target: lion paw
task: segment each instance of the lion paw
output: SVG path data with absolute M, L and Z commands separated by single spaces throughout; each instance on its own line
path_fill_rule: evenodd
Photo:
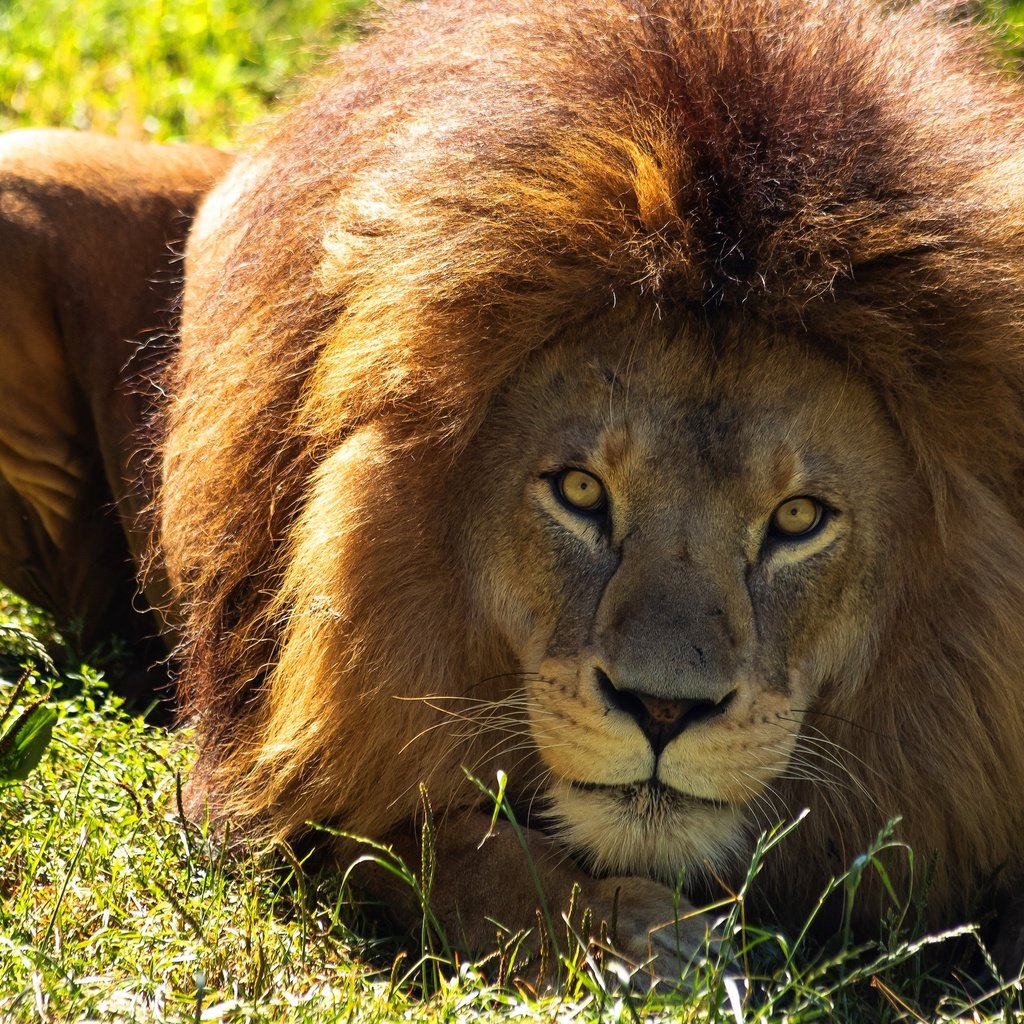
M 628 972 L 631 986 L 637 988 L 692 986 L 692 980 L 687 980 L 696 966 L 721 959 L 721 936 L 716 934 L 714 918 L 695 910 L 691 904 L 665 885 L 645 879 L 632 877 L 614 877 L 597 882 L 594 911 L 609 925 L 614 953 Z M 725 976 L 745 985 L 742 971 L 731 962 L 725 969 Z

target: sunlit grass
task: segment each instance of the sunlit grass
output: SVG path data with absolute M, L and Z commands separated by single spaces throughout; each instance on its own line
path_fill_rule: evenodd
M 483 971 L 447 957 L 442 935 L 426 935 L 424 955 L 414 941 L 401 948 L 394 939 L 375 940 L 364 916 L 353 913 L 341 873 L 304 868 L 291 849 L 258 849 L 183 820 L 179 787 L 191 764 L 188 732 L 169 733 L 126 714 L 95 671 L 82 665 L 57 679 L 60 717 L 43 761 L 25 782 L 0 787 L 0 1020 L 309 1021 L 573 1020 L 582 1022 L 656 1020 L 800 1022 L 964 1019 L 978 1003 L 993 1020 L 1015 1020 L 1024 1010 L 1020 984 L 987 979 L 978 953 L 969 960 L 978 980 L 948 967 L 927 969 L 920 952 L 945 947 L 958 933 L 966 951 L 978 948 L 970 926 L 944 936 L 926 936 L 915 927 L 913 909 L 894 901 L 881 921 L 879 941 L 859 945 L 846 937 L 823 948 L 803 930 L 789 936 L 748 921 L 745 907 L 763 860 L 785 853 L 785 827 L 761 839 L 744 886 L 719 907 L 729 941 L 689 978 L 692 990 L 646 994 L 630 989 L 627 973 L 584 939 L 588 932 L 580 914 L 553 919 L 545 988 L 536 988 L 537 965 L 516 959 L 514 942 Z M 829 890 L 854 900 L 863 874 L 883 869 L 888 857 L 909 855 L 894 838 L 885 834 Z M 430 880 L 383 848 L 366 844 L 364 856 L 393 865 L 427 901 Z M 25 659 L 9 633 L 2 633 L 0 651 L 6 665 Z M 731 979 L 733 962 L 754 982 L 749 990 Z M 36 694 L 45 691 L 47 673 L 39 666 Z M 12 685 L 0 681 L 0 707 Z
M 297 0 L 257 3 L 244 0 L 157 0 L 145 3 L 130 0 L 7 0 L 0 2 L 0 128 L 22 125 L 87 128 L 135 138 L 185 139 L 223 145 L 236 138 L 238 128 L 259 119 L 317 58 L 349 35 L 353 12 L 362 6 L 360 0 Z

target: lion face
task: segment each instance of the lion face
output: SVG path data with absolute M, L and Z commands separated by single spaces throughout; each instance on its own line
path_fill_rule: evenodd
M 663 324 L 633 322 L 553 344 L 533 359 L 495 403 L 484 427 L 469 478 L 481 481 L 487 498 L 472 505 L 473 575 L 492 627 L 511 650 L 523 674 L 531 736 L 548 771 L 545 786 L 555 820 L 568 842 L 597 870 L 674 877 L 684 867 L 725 860 L 740 844 L 744 822 L 773 807 L 772 782 L 786 771 L 804 716 L 824 686 L 856 686 L 869 665 L 877 625 L 884 614 L 886 572 L 903 532 L 904 513 L 921 500 L 908 457 L 877 399 L 855 375 L 789 340 L 719 330 L 716 343 L 692 330 L 672 334 Z

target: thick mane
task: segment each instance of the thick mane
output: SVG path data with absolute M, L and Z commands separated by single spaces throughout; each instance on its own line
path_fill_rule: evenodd
M 834 801 L 842 801 L 853 848 L 888 814 L 912 803 L 922 823 L 911 839 L 943 854 L 947 894 L 979 868 L 995 870 L 1009 830 L 1021 827 L 1022 709 L 1010 696 L 1023 661 L 1024 553 L 1019 463 L 1024 437 L 1020 310 L 1024 310 L 1024 107 L 1019 89 L 999 76 L 970 25 L 951 24 L 943 7 L 927 3 L 884 13 L 871 1 L 695 0 L 602 3 L 430 0 L 398 11 L 376 35 L 339 54 L 333 66 L 214 198 L 197 233 L 220 231 L 216 257 L 193 248 L 167 450 L 160 540 L 190 628 L 183 647 L 185 710 L 203 725 L 197 793 L 210 792 L 218 807 L 285 832 L 314 817 L 377 833 L 412 814 L 420 777 L 452 798 L 471 752 L 412 741 L 434 721 L 422 704 L 393 698 L 451 692 L 512 667 L 473 630 L 478 621 L 444 512 L 453 459 L 470 441 L 494 393 L 536 348 L 625 303 L 640 315 L 728 323 L 759 320 L 807 338 L 872 383 L 911 448 L 935 497 L 936 517 L 893 573 L 895 620 L 868 680 L 836 680 L 814 724 L 852 753 L 846 766 L 868 793 L 831 794 L 793 784 L 790 804 L 825 801 L 806 843 L 826 849 Z M 962 756 L 951 778 L 935 776 L 954 728 Z M 361 791 L 371 778 L 389 800 Z

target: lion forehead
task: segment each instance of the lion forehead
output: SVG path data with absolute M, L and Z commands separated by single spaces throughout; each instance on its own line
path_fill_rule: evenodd
M 644 480 L 685 507 L 697 507 L 703 494 L 722 513 L 715 489 L 731 488 L 733 501 L 763 502 L 785 496 L 805 479 L 867 486 L 879 474 L 896 477 L 905 466 L 905 447 L 870 386 L 828 358 L 788 339 L 774 338 L 771 346 L 755 327 L 740 323 L 715 334 L 687 322 L 663 323 L 655 329 L 621 311 L 580 338 L 572 333 L 527 363 L 494 404 L 474 449 L 496 453 L 512 486 L 519 487 L 535 466 L 588 465 L 612 483 L 641 493 Z M 741 332 L 762 345 L 738 350 L 729 346 L 730 336 Z

